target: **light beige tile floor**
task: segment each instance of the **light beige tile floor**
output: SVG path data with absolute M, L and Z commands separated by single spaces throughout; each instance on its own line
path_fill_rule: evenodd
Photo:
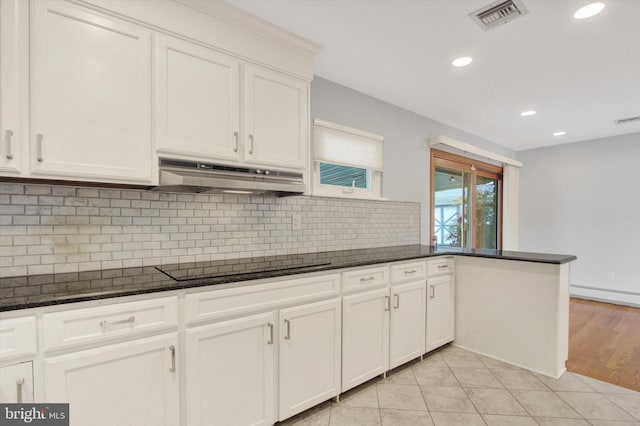
M 390 372 L 386 379 L 376 378 L 341 395 L 340 402 L 328 401 L 279 424 L 303 426 L 478 426 L 640 426 L 640 393 L 569 372 L 556 380 L 451 346 L 426 356 L 423 361 L 417 360 Z

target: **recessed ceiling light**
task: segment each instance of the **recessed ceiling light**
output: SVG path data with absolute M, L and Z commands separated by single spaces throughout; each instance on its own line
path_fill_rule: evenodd
M 532 116 L 536 114 L 536 111 L 532 110 L 528 110 L 521 113 L 520 115 L 524 117 Z
M 599 13 L 604 9 L 605 5 L 604 3 L 597 2 L 585 6 L 581 8 L 574 13 L 574 19 L 584 19 L 589 18 Z
M 555 132 L 554 131 L 553 136 L 562 136 L 566 134 L 566 131 L 557 131 L 559 132 Z
M 456 67 L 463 67 L 468 65 L 472 62 L 472 58 L 470 57 L 459 57 L 452 62 L 452 65 Z

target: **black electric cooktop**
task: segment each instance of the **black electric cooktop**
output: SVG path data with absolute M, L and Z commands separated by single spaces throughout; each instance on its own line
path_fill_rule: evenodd
M 212 278 L 217 278 L 249 274 L 278 271 L 294 271 L 298 269 L 308 269 L 316 267 L 325 267 L 332 263 L 323 259 L 310 258 L 310 256 L 301 254 L 302 255 L 289 255 L 234 259 L 173 264 L 156 266 L 156 269 L 173 279 L 179 282 Z

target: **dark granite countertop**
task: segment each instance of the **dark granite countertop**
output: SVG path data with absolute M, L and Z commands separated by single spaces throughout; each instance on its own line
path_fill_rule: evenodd
M 411 245 L 287 255 L 177 264 L 173 265 L 151 266 L 81 272 L 0 278 L 0 312 L 37 307 L 141 294 L 222 284 L 344 268 L 446 255 L 467 256 L 553 264 L 561 264 L 577 260 L 576 256 L 479 249 L 453 249 L 448 247 L 435 249 L 431 246 Z

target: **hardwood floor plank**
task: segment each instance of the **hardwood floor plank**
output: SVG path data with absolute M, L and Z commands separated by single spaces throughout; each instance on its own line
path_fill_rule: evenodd
M 638 391 L 640 391 L 640 309 L 636 308 L 572 298 L 570 304 L 570 325 L 569 358 L 566 364 L 568 370 L 574 372 Z

